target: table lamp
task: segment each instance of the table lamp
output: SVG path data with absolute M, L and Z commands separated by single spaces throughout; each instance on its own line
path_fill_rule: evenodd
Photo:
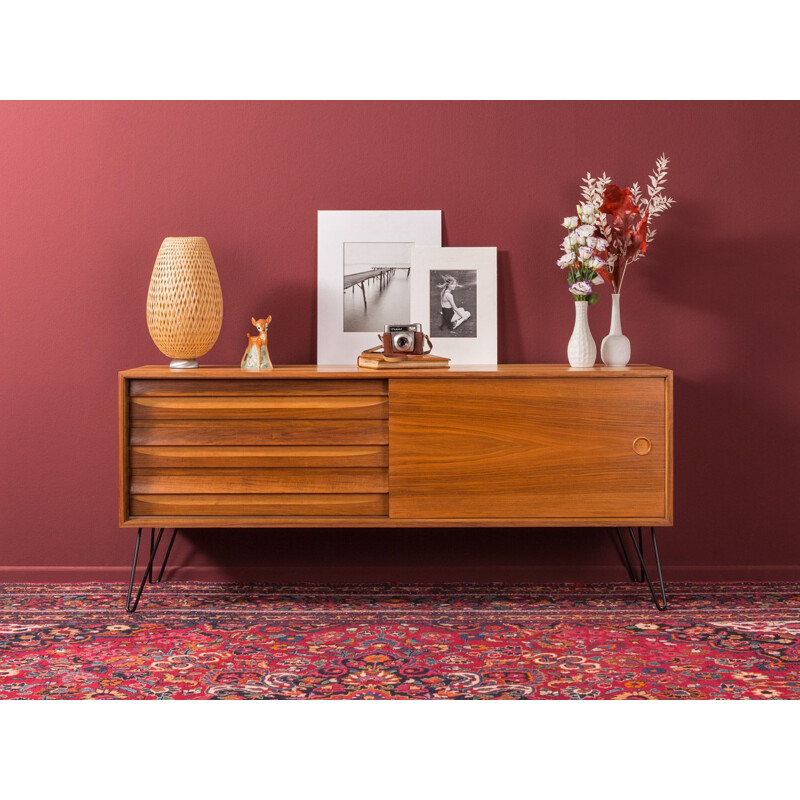
M 223 305 L 220 283 L 213 258 L 205 237 L 166 237 L 160 247 L 153 270 L 147 298 L 147 324 L 152 339 L 161 352 L 172 359 L 170 369 L 198 368 L 197 358 L 208 352 L 216 342 L 221 329 Z

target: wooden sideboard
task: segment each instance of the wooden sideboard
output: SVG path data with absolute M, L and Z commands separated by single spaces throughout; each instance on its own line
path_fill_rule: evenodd
M 672 372 L 658 367 L 572 369 L 564 365 L 505 365 L 389 373 L 348 367 L 287 366 L 259 372 L 213 366 L 179 372 L 160 365 L 127 370 L 119 374 L 119 525 L 140 528 L 289 527 L 596 526 L 663 526 L 672 525 Z

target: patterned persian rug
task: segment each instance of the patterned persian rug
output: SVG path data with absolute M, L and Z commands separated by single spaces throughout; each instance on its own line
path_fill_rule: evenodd
M 323 698 L 462 699 L 714 699 L 800 699 L 800 583 L 668 584 L 670 610 L 661 613 L 652 608 L 645 588 L 637 584 L 549 585 L 245 585 L 198 583 L 166 583 L 146 588 L 137 614 L 126 614 L 122 584 L 8 584 L 0 586 L 0 698 L 105 699 L 319 699 Z

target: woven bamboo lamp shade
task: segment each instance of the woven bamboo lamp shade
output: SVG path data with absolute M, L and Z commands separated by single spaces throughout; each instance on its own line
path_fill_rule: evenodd
M 217 340 L 221 329 L 223 305 L 220 283 L 211 252 L 205 237 L 169 237 L 164 239 L 154 265 L 147 298 L 147 323 L 151 337 L 160 351 L 172 359 L 170 368 L 196 368 L 198 364 L 196 359 L 209 351 Z

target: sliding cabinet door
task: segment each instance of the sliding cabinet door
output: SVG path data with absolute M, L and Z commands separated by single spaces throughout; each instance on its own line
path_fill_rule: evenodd
M 389 467 L 390 517 L 397 519 L 523 519 L 560 524 L 647 519 L 669 522 L 667 388 L 665 378 L 579 377 L 571 378 L 464 378 L 390 381 Z

